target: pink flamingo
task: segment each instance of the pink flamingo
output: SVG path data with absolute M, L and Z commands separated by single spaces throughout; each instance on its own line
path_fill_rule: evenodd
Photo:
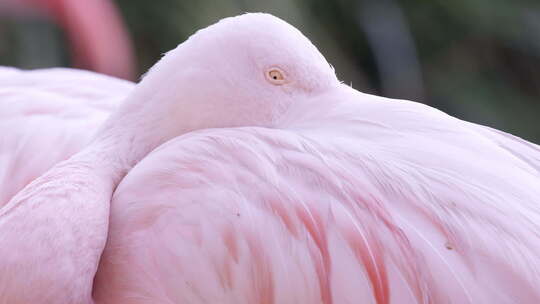
M 540 147 L 504 133 L 454 118 L 422 104 L 363 94 L 339 82 L 323 56 L 296 28 L 267 14 L 249 14 L 226 19 L 199 32 L 164 56 L 149 72 L 80 152 L 53 167 L 16 194 L 0 211 L 0 303 L 487 303 L 540 303 L 540 269 Z

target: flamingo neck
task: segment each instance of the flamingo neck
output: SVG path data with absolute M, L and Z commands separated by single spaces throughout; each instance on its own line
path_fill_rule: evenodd
M 119 182 L 127 173 L 130 169 L 155 148 L 167 139 L 160 135 L 161 126 L 158 119 L 154 120 L 150 119 L 151 115 L 139 115 L 130 111 L 123 111 L 120 113 L 115 113 L 108 119 L 97 133 L 93 141 L 80 154 L 79 159 L 92 162 L 103 171 L 110 176 L 115 184 Z
M 142 143 L 138 145 L 138 141 L 134 138 L 130 136 L 124 137 L 107 137 L 95 141 L 85 149 L 78 154 L 75 160 L 100 172 L 106 180 L 110 180 L 115 187 L 131 168 L 135 165 L 156 146 Z

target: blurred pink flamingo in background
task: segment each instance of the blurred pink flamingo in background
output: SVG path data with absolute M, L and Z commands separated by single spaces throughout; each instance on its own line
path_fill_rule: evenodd
M 45 70 L 41 75 L 52 75 L 47 82 L 36 73 L 6 69 L 1 71 L 20 77 L 4 93 L 0 111 L 49 116 L 52 131 L 71 147 L 61 157 L 42 154 L 44 162 L 53 163 L 74 153 L 68 160 L 60 162 L 24 187 L 0 209 L 0 303 L 518 303 L 539 303 L 540 272 L 540 147 L 499 131 L 459 120 L 426 105 L 363 94 L 339 82 L 323 56 L 298 30 L 277 18 L 264 14 L 249 14 L 227 19 L 200 31 L 164 56 L 134 88 L 130 83 L 70 70 Z M 20 119 L 4 128 L 18 128 L 22 134 L 34 132 L 37 126 Z M 61 85 L 72 77 L 81 83 L 92 82 L 96 92 Z M 32 143 L 10 153 L 28 153 Z M 105 120 L 98 132 L 89 128 Z M 12 137 L 9 145 L 18 145 L 18 137 Z M 68 121 L 78 115 L 87 121 Z M 45 143 L 37 142 L 34 151 L 41 149 Z M 34 86 L 34 92 L 26 94 L 25 88 Z M 76 127 L 62 130 L 64 124 Z
M 69 40 L 73 63 L 75 67 L 93 70 L 102 73 L 126 79 L 134 79 L 135 72 L 133 48 L 126 28 L 113 2 L 108 0 L 0 0 L 0 12 L 7 12 L 20 15 L 37 14 L 48 16 L 55 22 L 64 29 Z

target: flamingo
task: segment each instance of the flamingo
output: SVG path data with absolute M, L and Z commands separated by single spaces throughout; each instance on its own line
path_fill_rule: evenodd
M 540 299 L 540 197 L 540 147 L 500 131 L 460 120 L 423 104 L 364 94 L 340 82 L 331 66 L 305 36 L 283 20 L 267 14 L 253 13 L 225 19 L 198 32 L 165 55 L 127 95 L 85 147 L 68 159 L 57 164 L 23 188 L 0 211 L 0 303 L 427 303 L 539 303 Z

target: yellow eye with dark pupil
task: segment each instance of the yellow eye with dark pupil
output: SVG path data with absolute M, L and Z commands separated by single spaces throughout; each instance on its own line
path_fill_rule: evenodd
M 284 83 L 285 81 L 284 73 L 278 69 L 277 68 L 273 68 L 267 71 L 267 78 L 272 84 L 276 85 L 280 85 Z

